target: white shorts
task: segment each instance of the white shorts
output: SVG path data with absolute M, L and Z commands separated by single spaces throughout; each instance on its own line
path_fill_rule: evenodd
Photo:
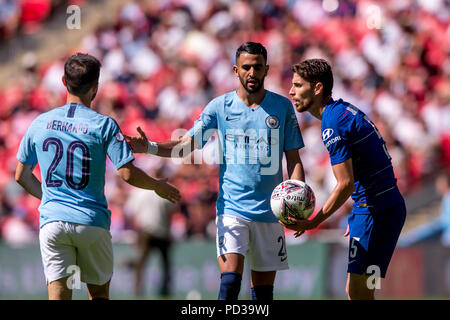
M 283 226 L 278 223 L 269 223 L 249 221 L 230 215 L 220 215 L 216 217 L 217 233 L 216 240 L 217 254 L 218 258 L 222 255 L 230 253 L 237 253 L 246 256 L 248 255 L 251 270 L 264 272 L 269 271 L 284 270 L 289 268 L 288 264 L 284 230 Z
M 79 266 L 80 274 L 80 280 L 88 284 L 102 285 L 111 279 L 113 271 L 113 253 L 110 232 L 106 229 L 94 226 L 81 225 L 62 221 L 57 221 L 46 224 L 40 229 L 39 236 L 41 254 L 47 283 L 66 277 L 73 275 L 75 269 Z

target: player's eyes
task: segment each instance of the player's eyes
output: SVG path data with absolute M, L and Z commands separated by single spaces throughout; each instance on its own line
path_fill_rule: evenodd
M 254 70 L 256 71 L 260 71 L 262 68 L 263 67 L 259 65 L 253 66 L 247 65 L 243 65 L 242 68 L 247 71 L 248 71 L 253 67 Z

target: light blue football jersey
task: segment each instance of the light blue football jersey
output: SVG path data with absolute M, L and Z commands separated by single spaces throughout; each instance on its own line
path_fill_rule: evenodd
M 33 166 L 39 162 L 42 181 L 42 199 L 39 207 L 40 215 L 40 227 L 52 221 L 62 221 L 101 227 L 109 230 L 111 220 L 104 192 L 106 155 L 117 169 L 134 159 L 131 149 L 125 140 L 117 123 L 112 118 L 102 115 L 83 105 L 74 103 L 70 103 L 42 114 L 33 121 L 22 140 L 16 157 L 22 163 Z
M 218 215 L 225 214 L 234 215 L 249 221 L 268 222 L 278 222 L 277 218 L 273 214 L 270 207 L 270 197 L 273 190 L 283 180 L 282 167 L 282 160 L 284 151 L 303 148 L 304 144 L 292 104 L 287 98 L 267 90 L 265 96 L 259 107 L 249 108 L 239 97 L 236 91 L 227 93 L 214 99 L 206 106 L 201 115 L 188 132 L 194 139 L 199 146 L 203 147 L 213 133 L 217 131 L 219 140 L 220 158 L 219 194 L 216 206 Z

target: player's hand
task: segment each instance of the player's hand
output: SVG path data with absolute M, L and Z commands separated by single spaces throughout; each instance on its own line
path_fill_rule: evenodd
M 181 195 L 178 189 L 171 185 L 171 184 L 167 183 L 167 177 L 166 179 L 162 179 L 158 180 L 158 185 L 155 189 L 155 192 L 161 197 L 173 203 L 177 202 L 181 199 Z
M 302 219 L 296 219 L 290 216 L 288 218 L 291 223 L 292 221 L 292 224 L 286 224 L 281 221 L 279 221 L 282 225 L 289 229 L 296 231 L 294 234 L 295 239 L 296 238 L 302 235 L 305 231 L 314 229 L 317 227 L 317 223 L 313 220 L 315 219 L 310 220 Z
M 141 128 L 140 125 L 136 128 L 139 134 L 139 136 L 133 136 L 123 135 L 130 146 L 134 154 L 135 153 L 146 153 L 148 150 L 148 140 L 144 132 Z

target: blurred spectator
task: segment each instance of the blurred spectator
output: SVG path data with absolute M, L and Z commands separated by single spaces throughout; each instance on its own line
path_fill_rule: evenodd
M 31 34 L 41 30 L 43 24 L 52 14 L 56 10 L 63 7 L 66 14 L 66 7 L 73 4 L 76 5 L 81 6 L 85 4 L 86 0 L 0 0 L 0 41 L 6 39 L 6 40 L 18 35 L 20 33 L 27 34 Z
M 36 30 L 40 28 L 42 21 L 46 19 L 49 15 L 51 11 L 52 1 L 50 0 L 20 0 L 21 8 L 21 17 L 20 21 L 24 32 L 27 33 L 32 33 Z
M 19 26 L 20 20 L 20 3 L 15 0 L 0 0 L 0 39 L 7 39 L 14 35 Z
M 138 231 L 137 242 L 138 256 L 137 260 L 130 263 L 135 269 L 135 293 L 136 297 L 142 297 L 145 280 L 143 276 L 144 268 L 149 254 L 155 249 L 161 253 L 162 271 L 161 287 L 159 292 L 160 296 L 166 298 L 170 296 L 170 289 L 171 271 L 172 265 L 170 257 L 170 251 L 172 242 L 171 235 L 171 217 L 178 206 L 160 197 L 153 191 L 134 188 L 131 192 L 125 205 L 125 209 L 133 221 L 135 227 Z M 152 176 L 160 180 L 164 175 L 164 168 L 160 167 Z

